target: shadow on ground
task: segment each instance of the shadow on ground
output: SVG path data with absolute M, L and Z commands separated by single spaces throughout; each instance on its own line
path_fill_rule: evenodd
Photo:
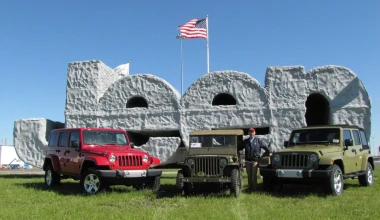
M 277 190 L 267 191 L 263 189 L 263 185 L 259 183 L 257 193 L 264 193 L 279 198 L 290 198 L 288 197 L 301 198 L 311 196 L 315 196 L 323 198 L 325 198 L 332 195 L 330 193 L 326 192 L 324 185 L 320 184 L 284 184 L 283 188 L 281 190 Z M 356 188 L 363 187 L 359 185 L 361 184 L 349 183 L 345 183 L 344 186 L 344 191 L 351 188 Z M 256 193 L 254 192 L 250 192 L 246 189 L 245 188 L 244 192 L 249 194 L 252 193 Z
M 69 195 L 88 196 L 80 186 L 79 181 L 67 180 L 63 180 L 60 185 L 49 188 L 44 184 L 44 175 L 30 174 L 10 174 L 6 175 L 0 175 L 0 181 L 3 179 L 40 179 L 40 182 L 16 183 L 15 185 L 42 191 L 54 192 L 60 195 Z M 288 197 L 301 198 L 311 196 L 316 196 L 324 198 L 330 195 L 325 193 L 323 185 L 317 184 L 312 185 L 298 184 L 285 184 L 281 191 L 264 191 L 262 183 L 259 183 L 256 191 L 252 192 L 247 190 L 247 185 L 244 186 L 241 195 L 260 194 L 265 194 L 279 198 L 290 198 Z M 212 184 L 204 184 L 206 185 L 201 185 L 190 190 L 184 197 L 231 197 L 228 186 L 223 188 L 221 186 Z M 160 189 L 155 196 L 157 199 L 166 198 L 172 198 L 177 196 L 181 196 L 181 191 L 179 190 L 174 182 L 173 184 L 161 184 Z M 127 193 L 137 191 L 131 187 L 121 186 L 113 186 L 104 190 L 100 193 L 114 192 L 119 193 Z M 359 183 L 345 183 L 344 188 L 346 190 L 351 188 L 355 189 L 361 187 Z M 160 179 L 175 179 L 175 177 L 166 177 L 164 176 Z
M 287 198 L 291 197 L 296 198 L 305 198 L 309 196 L 315 196 L 323 198 L 326 198 L 328 195 L 325 191 L 324 187 L 322 185 L 316 184 L 307 185 L 303 184 L 284 184 L 281 190 L 277 189 L 276 189 L 268 191 L 264 189 L 262 184 L 259 184 L 258 191 L 256 192 L 261 193 L 263 193 L 268 194 L 274 197 L 281 198 Z M 255 193 L 253 192 L 246 192 L 249 193 Z
M 163 184 L 165 185 L 161 185 L 160 190 L 157 195 L 158 200 L 159 199 L 164 198 L 172 198 L 176 196 L 193 197 L 230 197 L 229 193 L 229 189 L 218 186 L 216 186 L 212 184 L 205 184 L 199 187 L 195 187 L 189 190 L 189 192 L 185 194 L 187 195 L 182 195 L 181 189 L 180 191 L 175 184 Z
M 61 195 L 84 195 L 83 190 L 80 188 L 78 183 L 72 182 L 62 182 L 61 184 L 51 187 L 47 187 L 44 182 L 44 180 L 42 177 L 41 182 L 29 183 L 16 183 L 16 185 L 19 185 L 24 187 L 28 189 L 31 188 L 35 190 L 43 191 L 47 191 L 54 192 Z
M 267 191 L 263 189 L 262 183 L 259 183 L 256 191 L 249 191 L 245 185 L 242 189 L 240 195 L 244 195 L 264 194 L 279 198 L 287 198 L 291 197 L 296 198 L 305 198 L 309 196 L 315 196 L 323 198 L 327 198 L 331 194 L 326 193 L 324 187 L 318 184 L 307 185 L 303 184 L 285 184 L 281 190 L 277 190 Z M 208 186 L 205 184 L 200 187 L 192 189 L 186 195 L 182 195 L 184 197 L 233 197 L 235 196 L 230 195 L 230 188 L 224 188 L 213 185 Z M 176 186 L 175 184 L 168 184 L 164 185 L 161 185 L 160 191 L 157 195 L 157 199 L 164 198 L 172 198 L 176 196 L 181 196 L 181 192 Z M 351 188 L 356 188 L 361 187 L 359 184 L 351 183 L 345 183 L 344 190 Z
M 51 187 L 47 187 L 44 182 L 44 176 L 40 175 L 5 175 L 0 177 L 0 181 L 2 177 L 3 178 L 25 178 L 23 179 L 33 178 L 40 179 L 40 182 L 24 183 L 16 183 L 15 185 L 21 186 L 27 188 L 31 188 L 36 190 L 45 191 L 49 191 L 54 192 L 60 195 L 65 195 L 72 196 L 70 195 L 87 196 L 91 195 L 86 194 L 79 183 L 79 181 L 69 180 L 61 180 L 61 184 Z M 140 191 L 135 189 L 131 186 L 115 185 L 104 189 L 100 193 L 114 193 L 112 192 L 121 193 L 128 193 L 134 191 Z M 169 184 L 162 184 L 158 193 L 157 194 L 158 199 L 161 195 L 165 195 L 165 197 L 172 197 L 176 196 L 175 185 Z M 171 179 L 174 177 L 160 177 L 163 179 Z M 148 191 L 150 189 L 143 189 Z

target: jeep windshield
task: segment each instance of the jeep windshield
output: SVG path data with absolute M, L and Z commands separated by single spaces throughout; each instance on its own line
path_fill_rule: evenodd
M 190 147 L 193 148 L 212 147 L 231 147 L 235 146 L 236 140 L 236 136 L 232 135 L 207 135 L 201 136 L 203 135 L 199 135 L 197 136 L 191 136 L 190 138 L 191 142 Z
M 83 131 L 84 144 L 89 145 L 128 145 L 128 142 L 125 133 L 122 132 L 112 131 L 92 130 L 87 130 Z
M 340 140 L 340 129 L 334 128 L 333 129 L 329 128 L 330 129 L 311 129 L 299 130 L 293 131 L 289 141 L 289 146 L 301 145 L 306 144 L 316 144 L 320 143 L 329 144 L 339 144 Z

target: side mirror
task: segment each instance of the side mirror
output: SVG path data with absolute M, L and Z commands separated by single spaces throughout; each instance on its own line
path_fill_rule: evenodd
M 284 146 L 286 149 L 287 145 L 288 147 L 289 141 L 284 141 Z
M 131 149 L 132 148 L 134 148 L 135 147 L 133 142 L 130 142 Z
M 79 141 L 71 141 L 70 143 L 70 147 L 75 148 L 76 151 L 79 151 L 80 150 L 80 146 Z
M 79 146 L 79 141 L 71 141 L 70 146 L 74 148 L 80 147 Z
M 351 139 L 345 139 L 345 141 L 344 142 L 346 147 L 351 146 L 353 146 L 353 140 Z

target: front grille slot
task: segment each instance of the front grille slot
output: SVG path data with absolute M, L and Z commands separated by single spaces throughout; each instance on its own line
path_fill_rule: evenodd
M 217 158 L 214 157 L 210 158 L 195 158 L 195 165 L 194 163 L 195 171 L 195 175 L 198 175 L 199 172 L 204 173 L 203 175 L 206 176 L 218 176 L 219 174 L 219 164 L 220 158 Z
M 118 156 L 119 166 L 122 167 L 138 167 L 142 166 L 142 156 L 126 155 L 122 156 Z
M 305 154 L 284 154 L 286 155 L 281 155 L 281 167 L 286 168 L 306 168 L 308 163 L 309 155 Z

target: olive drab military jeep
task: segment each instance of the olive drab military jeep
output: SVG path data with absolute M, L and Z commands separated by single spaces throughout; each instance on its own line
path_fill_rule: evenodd
M 283 185 L 287 183 L 318 183 L 322 185 L 329 194 L 336 195 L 341 195 L 344 187 L 344 179 L 349 178 L 358 178 L 360 185 L 365 186 L 369 186 L 373 185 L 374 177 L 373 179 L 374 161 L 368 145 L 367 137 L 363 129 L 356 126 L 340 125 L 333 125 L 329 126 L 311 126 L 293 130 L 288 141 L 285 141 L 284 145 L 285 149 L 279 150 L 273 154 L 269 165 L 265 167 L 260 167 L 260 173 L 263 178 L 263 184 L 264 188 L 281 190 Z
M 178 171 L 177 175 L 176 184 L 183 194 L 187 194 L 192 187 L 206 184 L 218 183 L 223 186 L 229 187 L 231 195 L 238 197 L 243 186 L 242 175 L 243 165 L 238 150 L 238 146 L 243 142 L 243 130 L 202 130 L 190 132 L 189 155 L 184 162 L 178 163 L 182 169 Z

